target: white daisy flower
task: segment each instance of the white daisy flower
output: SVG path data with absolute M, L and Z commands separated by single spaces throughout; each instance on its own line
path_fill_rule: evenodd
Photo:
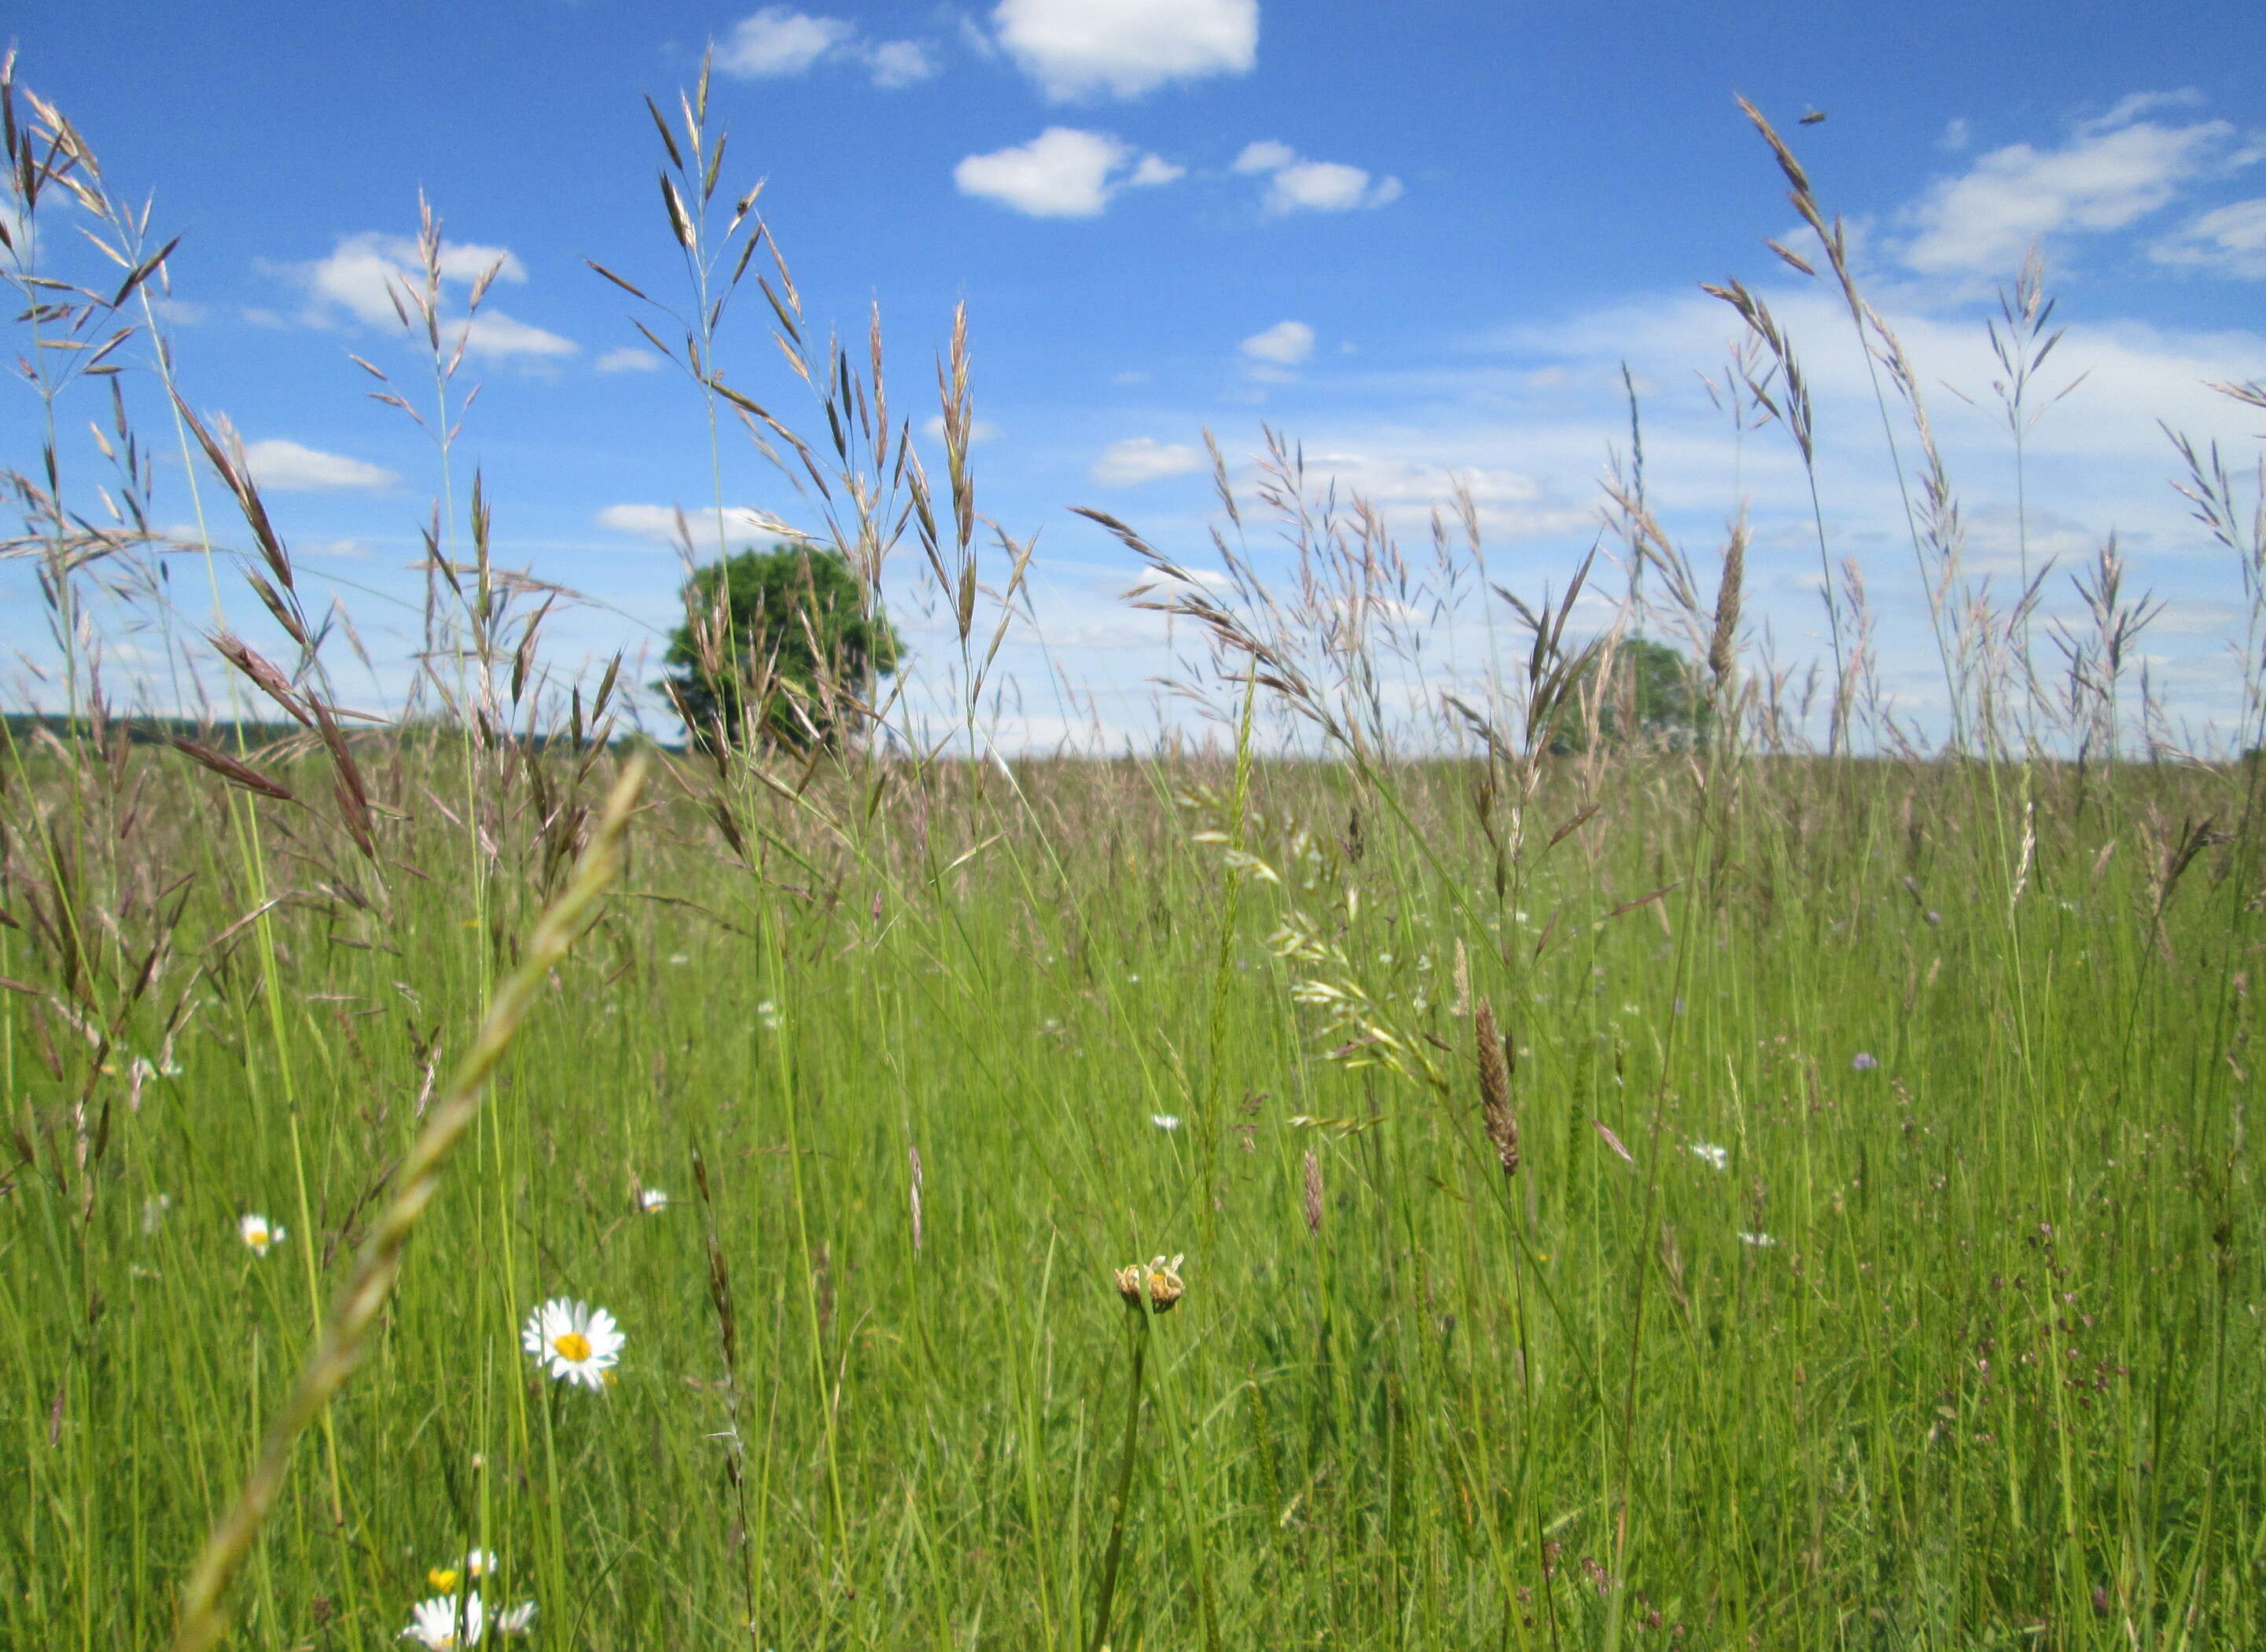
M 463 1569 L 469 1577 L 477 1580 L 493 1573 L 500 1563 L 497 1555 L 492 1551 L 476 1547 L 468 1551 L 463 1561 Z
M 264 1215 L 248 1213 L 239 1217 L 239 1235 L 242 1242 L 257 1255 L 264 1257 L 273 1245 L 282 1242 L 287 1237 L 287 1230 L 279 1224 L 271 1224 Z
M 480 1597 L 476 1593 L 463 1597 L 439 1596 L 420 1602 L 413 1609 L 413 1622 L 396 1638 L 414 1640 L 431 1652 L 449 1652 L 479 1643 L 486 1632 L 485 1611 Z
M 1688 1151 L 1719 1172 L 1727 1171 L 1729 1155 L 1726 1147 L 1709 1143 L 1696 1141 L 1689 1144 Z
M 512 1636 L 526 1635 L 531 1632 L 531 1623 L 537 1613 L 537 1604 L 530 1599 L 499 1613 L 496 1619 L 496 1629 L 501 1635 Z
M 1181 1127 L 1181 1120 L 1178 1115 L 1159 1113 L 1151 1115 L 1151 1125 L 1159 1129 L 1168 1131 L 1175 1131 Z
M 642 1213 L 657 1214 L 666 1210 L 669 1202 L 669 1195 L 665 1191 L 658 1188 L 647 1188 L 639 1189 L 636 1204 Z
M 583 1302 L 555 1297 L 533 1312 L 523 1330 L 523 1346 L 529 1354 L 547 1365 L 554 1379 L 580 1383 L 596 1391 L 603 1387 L 606 1371 L 617 1363 L 625 1340 L 611 1313 L 602 1308 L 594 1309 Z
M 1776 1238 L 1765 1232 L 1754 1232 L 1741 1231 L 1738 1235 L 1742 1242 L 1751 1246 L 1761 1248 L 1773 1247 L 1780 1242 Z

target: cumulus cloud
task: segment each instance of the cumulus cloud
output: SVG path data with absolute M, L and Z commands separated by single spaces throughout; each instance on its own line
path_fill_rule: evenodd
M 1159 442 L 1156 439 L 1145 436 L 1118 441 L 1104 450 L 1089 470 L 1089 479 L 1098 485 L 1115 486 L 1135 486 L 1195 471 L 1205 463 L 1196 450 L 1185 444 Z
M 310 302 L 301 321 L 316 325 L 332 325 L 341 312 L 365 325 L 387 327 L 399 325 L 394 295 L 421 291 L 425 280 L 422 255 L 415 238 L 366 230 L 340 238 L 326 258 L 298 266 L 267 267 L 304 287 Z M 463 336 L 468 355 L 493 359 L 526 358 L 554 360 L 578 353 L 580 347 L 572 340 L 486 306 L 470 322 L 444 317 L 444 332 L 450 341 Z M 442 240 L 437 259 L 442 304 L 493 275 L 493 285 L 523 285 L 529 278 L 523 264 L 507 247 Z M 257 318 L 265 324 L 270 312 L 260 311 Z
M 648 347 L 621 347 L 608 351 L 599 356 L 593 365 L 601 373 L 641 372 L 658 370 L 663 364 L 662 358 Z
M 801 76 L 830 51 L 855 39 L 857 28 L 843 19 L 807 14 L 783 5 L 767 6 L 735 25 L 717 48 L 716 66 L 729 74 L 746 79 Z
M 1242 340 L 1239 351 L 1248 361 L 1278 368 L 1292 368 L 1307 361 L 1312 355 L 1316 334 L 1308 324 L 1289 318 Z
M 1403 186 L 1396 177 L 1376 178 L 1363 168 L 1341 163 L 1307 160 L 1286 143 L 1270 140 L 1251 143 L 1239 154 L 1232 170 L 1239 174 L 1268 176 L 1269 183 L 1263 202 L 1266 212 L 1278 216 L 1301 211 L 1338 212 L 1383 206 L 1402 195 Z
M 2235 128 L 2222 120 L 2166 122 L 2142 117 L 2197 101 L 2193 94 L 2141 94 L 2125 99 L 2103 116 L 2075 125 L 2067 142 L 2051 149 L 2020 143 L 1985 153 L 1963 174 L 1938 181 L 1905 216 L 1914 232 L 1901 249 L 1905 266 L 1926 275 L 2000 274 L 2016 267 L 2032 245 L 2062 234 L 2120 230 L 2167 205 L 2185 186 L 2199 177 L 2248 164 L 2266 155 L 2258 146 L 2240 147 Z
M 994 201 L 1034 216 L 1084 217 L 1100 215 L 1120 188 L 1169 183 L 1184 171 L 1151 154 L 1135 161 L 1133 150 L 1113 135 L 1055 126 L 1026 144 L 963 158 L 954 170 L 954 182 L 961 193 Z
M 822 61 L 865 66 L 875 88 L 897 91 L 936 76 L 941 67 L 932 47 L 914 40 L 867 40 L 853 23 L 837 18 L 806 13 L 784 5 L 770 5 L 735 24 L 717 49 L 716 65 L 729 74 L 745 79 L 792 77 L 806 74 Z
M 412 237 L 368 230 L 340 238 L 330 256 L 296 269 L 318 304 L 342 307 L 358 319 L 375 325 L 394 323 L 397 316 L 391 293 L 397 283 L 414 289 L 423 283 L 422 260 L 417 241 Z M 523 263 L 506 247 L 442 240 L 438 262 L 444 293 L 451 285 L 469 288 L 493 267 L 497 284 L 524 284 L 528 276 Z
M 400 479 L 392 471 L 361 460 L 315 450 L 289 440 L 269 439 L 248 443 L 244 453 L 253 479 L 262 487 L 276 491 L 376 491 L 389 487 Z
M 1100 95 L 1131 99 L 1173 81 L 1249 72 L 1254 62 L 1259 28 L 1258 0 L 1001 0 L 991 16 L 998 43 L 1051 100 L 1064 101 Z
M 2255 198 L 2229 204 L 2195 217 L 2173 234 L 2157 242 L 2151 249 L 2151 258 L 2160 264 L 2201 267 L 2219 274 L 2250 280 L 2266 279 L 2266 198 Z
M 599 525 L 612 530 L 657 543 L 674 544 L 679 537 L 680 510 L 676 507 L 646 504 L 621 504 L 603 508 L 595 517 Z M 800 537 L 795 530 L 773 515 L 750 507 L 727 507 L 723 514 L 727 535 L 753 534 L 785 537 Z M 714 508 L 684 508 L 681 518 L 697 543 L 715 531 Z

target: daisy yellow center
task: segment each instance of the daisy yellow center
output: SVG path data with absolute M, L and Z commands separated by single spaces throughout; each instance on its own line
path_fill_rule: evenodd
M 435 1568 L 428 1571 L 428 1579 L 429 1585 L 442 1594 L 454 1594 L 460 1580 L 458 1571 L 452 1568 Z
M 566 1360 L 577 1363 L 588 1360 L 591 1354 L 591 1346 L 587 1337 L 579 1332 L 569 1331 L 562 1334 L 553 1339 L 552 1346 L 559 1356 Z

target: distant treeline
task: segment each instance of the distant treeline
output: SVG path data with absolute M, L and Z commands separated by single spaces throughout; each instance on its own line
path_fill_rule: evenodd
M 311 731 L 290 720 L 199 720 L 161 716 L 113 716 L 105 720 L 108 737 L 123 736 L 129 744 L 171 744 L 177 737 L 224 749 L 259 748 Z M 82 739 L 91 731 L 87 717 L 69 718 L 61 713 L 10 713 L 0 715 L 10 745 L 45 730 L 61 740 L 76 731 Z M 369 724 L 345 722 L 347 734 L 379 734 L 405 743 L 444 742 L 457 738 L 460 730 L 438 725 L 407 723 Z M 572 743 L 565 735 L 538 734 L 530 738 L 537 749 Z M 644 741 L 644 736 L 618 733 L 609 743 L 622 747 Z M 681 747 L 662 744 L 665 750 L 680 751 Z

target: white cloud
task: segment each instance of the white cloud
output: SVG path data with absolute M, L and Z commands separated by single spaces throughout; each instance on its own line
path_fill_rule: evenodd
M 1303 159 L 1288 144 L 1271 140 L 1251 143 L 1239 154 L 1232 170 L 1244 175 L 1271 175 L 1263 206 L 1269 214 L 1279 216 L 1303 210 L 1337 212 L 1382 206 L 1400 197 L 1404 189 L 1399 179 L 1390 176 L 1373 181 L 1369 171 L 1348 164 Z
M 556 359 L 579 353 L 580 347 L 574 341 L 520 321 L 499 311 L 485 310 L 459 328 L 466 336 L 466 353 L 471 356 L 500 359 L 518 356 Z
M 767 6 L 735 25 L 717 50 L 716 65 L 728 73 L 746 79 L 802 75 L 830 50 L 855 38 L 856 27 L 842 19 L 803 13 L 785 6 Z
M 1185 474 L 1201 468 L 1205 461 L 1195 449 L 1184 444 L 1166 444 L 1146 436 L 1120 441 L 1110 445 L 1097 458 L 1089 471 L 1090 479 L 1099 485 L 1115 486 L 1135 486 L 1173 476 Z
M 289 440 L 269 439 L 247 444 L 245 457 L 255 481 L 263 487 L 279 491 L 382 490 L 399 479 L 394 472 L 355 458 L 317 450 Z
M 2248 164 L 2258 153 L 2233 151 L 2234 128 L 2221 120 L 2169 125 L 2138 118 L 2149 111 L 2194 101 L 2190 94 L 2139 94 L 2123 100 L 2104 116 L 2079 124 L 2062 147 L 2042 150 L 2023 143 L 1985 153 L 1963 175 L 1939 181 L 1906 216 L 1917 231 L 1902 249 L 1903 262 L 1916 272 L 1941 275 L 1999 274 L 2013 271 L 2033 244 L 2066 231 L 2119 230 L 2167 205 L 2186 183 L 2207 172 Z
M 875 43 L 865 53 L 874 85 L 883 90 L 897 90 L 928 79 L 939 73 L 939 64 L 932 49 L 919 42 L 910 40 L 895 40 Z
M 1133 99 L 1172 81 L 1249 71 L 1254 62 L 1260 21 L 1258 0 L 1001 0 L 991 16 L 1000 45 L 1050 99 L 1059 101 L 1100 94 Z
M 1294 164 L 1298 158 L 1297 152 L 1287 144 L 1270 140 L 1253 142 L 1242 150 L 1233 164 L 1233 171 L 1243 174 L 1270 172 Z
M 605 373 L 657 371 L 663 364 L 662 358 L 648 347 L 620 347 L 606 352 L 598 357 L 594 364 L 596 370 Z
M 317 302 L 343 307 L 358 319 L 375 325 L 393 323 L 397 316 L 390 289 L 398 282 L 413 290 L 421 287 L 424 277 L 420 247 L 414 238 L 366 230 L 340 238 L 331 255 L 297 270 Z M 451 285 L 469 287 L 493 267 L 499 283 L 519 284 L 528 280 L 524 266 L 507 247 L 442 241 L 438 263 L 443 290 Z
M 1287 319 L 1244 340 L 1239 347 L 1241 354 L 1249 361 L 1280 368 L 1294 367 L 1306 362 L 1312 355 L 1315 340 L 1314 330 L 1305 323 Z
M 2266 197 L 2238 201 L 2201 215 L 2150 248 L 2151 258 L 2161 264 L 2196 267 L 2244 279 L 2266 279 Z
M 302 538 L 294 541 L 292 547 L 294 556 L 299 558 L 310 557 L 347 561 L 369 561 L 376 554 L 371 547 L 363 542 L 350 538 L 311 541 Z
M 1150 154 L 1133 163 L 1134 150 L 1112 135 L 1054 126 L 1027 143 L 961 159 L 953 173 L 960 192 L 998 201 L 1018 211 L 1038 216 L 1079 217 L 1099 216 L 1121 187 L 1160 185 L 1182 175 L 1183 170 Z
M 664 544 L 674 544 L 678 537 L 679 510 L 675 507 L 644 504 L 623 504 L 603 508 L 596 515 L 598 524 L 612 530 Z M 727 507 L 724 513 L 726 534 L 733 538 L 749 534 L 778 537 L 800 537 L 793 527 L 770 513 L 747 507 Z M 713 506 L 683 508 L 683 518 L 697 545 L 713 537 L 716 523 Z
M 1950 119 L 1937 142 L 1938 147 L 1948 152 L 1963 151 L 1969 147 L 1972 140 L 1971 123 L 1967 117 L 1960 116 Z
M 415 238 L 366 230 L 340 238 L 329 256 L 302 266 L 267 267 L 305 287 L 311 303 L 300 319 L 305 325 L 328 325 L 343 311 L 361 323 L 386 328 L 399 325 L 394 296 L 398 291 L 411 316 L 410 296 L 421 291 L 426 279 L 422 252 Z M 506 247 L 443 240 L 437 259 L 444 327 L 451 340 L 464 333 L 464 320 L 445 314 L 453 289 L 467 292 L 493 270 L 496 284 L 524 284 L 529 277 L 523 263 Z M 467 354 L 490 358 L 559 358 L 577 353 L 580 347 L 570 340 L 519 320 L 499 310 L 485 309 L 470 322 Z M 283 318 L 263 309 L 243 312 L 257 325 L 284 325 Z

